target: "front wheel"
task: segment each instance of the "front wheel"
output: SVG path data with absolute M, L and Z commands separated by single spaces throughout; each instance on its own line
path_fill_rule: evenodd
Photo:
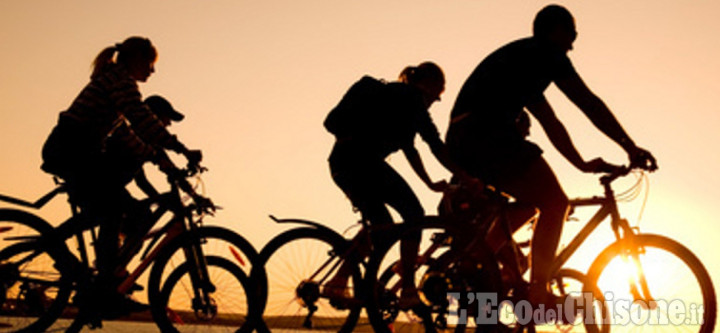
M 220 227 L 207 226 L 196 229 L 194 233 L 186 232 L 166 246 L 156 260 L 150 274 L 148 282 L 148 296 L 154 321 L 162 332 L 196 331 L 203 332 L 210 328 L 214 331 L 249 332 L 253 329 L 260 316 L 257 300 L 264 297 L 261 293 L 265 290 L 247 277 L 253 274 L 264 276 L 261 265 L 257 265 L 257 252 L 248 241 L 233 231 Z M 197 279 L 189 280 L 190 273 Z
M 246 292 L 249 286 L 248 277 L 238 266 L 228 259 L 214 256 L 206 256 L 208 277 L 216 291 L 211 293 L 209 302 L 199 302 L 195 297 L 191 274 L 191 265 L 187 262 L 179 266 L 168 276 L 163 285 L 159 298 L 152 303 L 152 313 L 160 313 L 165 312 L 174 326 L 182 326 L 183 332 L 190 331 L 205 332 L 209 326 L 216 330 L 219 326 L 230 332 L 234 332 L 246 322 L 246 311 L 235 311 L 239 309 L 247 309 L 249 304 Z M 162 328 L 163 331 L 173 331 L 175 327 L 170 328 Z
M 648 329 L 661 332 L 665 331 L 712 332 L 716 322 L 716 298 L 711 278 L 700 260 L 688 249 L 676 241 L 659 235 L 639 234 L 615 242 L 602 251 L 592 264 L 587 275 L 589 285 L 595 285 L 602 290 L 611 314 L 612 332 Z

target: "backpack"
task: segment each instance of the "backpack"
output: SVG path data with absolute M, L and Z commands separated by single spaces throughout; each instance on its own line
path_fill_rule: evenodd
M 338 137 L 352 137 L 363 131 L 372 128 L 374 122 L 378 121 L 380 116 L 387 91 L 387 86 L 386 82 L 366 75 L 350 87 L 336 107 L 331 110 L 324 122 L 324 127 L 331 133 Z

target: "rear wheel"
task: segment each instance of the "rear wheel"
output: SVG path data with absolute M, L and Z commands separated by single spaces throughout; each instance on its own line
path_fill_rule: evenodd
M 39 243 L 31 242 L 14 243 L 0 251 L 0 291 L 2 303 L 0 307 L 0 332 L 41 332 L 50 328 L 61 315 L 68 303 L 72 290 L 72 285 L 68 277 L 63 275 L 56 267 L 55 254 L 51 255 L 41 250 L 37 253 Z M 59 329 L 63 328 L 53 327 Z
M 334 264 L 340 264 L 339 256 L 343 256 L 349 242 L 338 234 L 329 230 L 308 227 L 289 230 L 273 238 L 260 252 L 260 259 L 263 263 L 268 276 L 267 302 L 264 308 L 263 318 L 268 330 L 279 330 L 283 329 L 298 330 L 311 328 L 331 331 L 350 332 L 354 330 L 363 306 L 357 299 L 361 294 L 360 290 L 361 272 L 357 266 L 353 269 L 348 282 L 348 294 L 351 298 L 344 308 L 338 308 L 320 294 L 325 284 L 336 271 Z

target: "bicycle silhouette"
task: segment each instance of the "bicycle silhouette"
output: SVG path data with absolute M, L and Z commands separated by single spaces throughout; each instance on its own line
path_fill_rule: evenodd
M 117 272 L 122 272 L 143 246 L 147 244 L 139 262 L 118 286 L 117 293 L 131 293 L 139 277 L 151 266 L 147 288 L 152 317 L 162 332 L 170 332 L 195 330 L 202 331 L 208 327 L 226 327 L 245 332 L 252 330 L 258 317 L 256 300 L 263 297 L 256 294 L 258 290 L 253 281 L 262 281 L 265 275 L 261 265 L 255 265 L 258 253 L 245 238 L 227 228 L 203 225 L 203 217 L 213 208 L 211 201 L 185 202 L 182 192 L 196 195 L 184 177 L 169 177 L 170 190 L 152 199 L 145 199 L 142 204 L 153 209 L 151 218 L 141 223 L 141 229 L 125 239 L 119 250 Z M 96 240 L 96 232 L 91 221 L 73 205 L 71 217 L 56 228 L 34 214 L 23 209 L 7 208 L 0 209 L 0 290 L 2 305 L 0 312 L 0 330 L 16 332 L 39 332 L 50 328 L 78 332 L 85 324 L 99 328 L 104 315 L 96 310 L 101 301 L 92 297 L 91 289 L 96 273 L 89 255 L 88 236 L 91 244 Z M 21 206 L 25 209 L 40 209 L 57 195 L 66 191 L 65 184 L 59 184 L 56 188 L 34 204 L 8 196 L 0 196 L 1 201 Z M 60 316 L 75 317 L 69 327 L 54 324 Z M 76 238 L 77 251 L 71 251 L 64 239 Z M 159 229 L 150 230 L 166 216 L 169 211 L 170 217 Z M 253 273 L 261 278 L 250 278 Z
M 612 303 L 625 298 L 631 306 L 627 310 L 640 312 L 645 316 L 668 316 L 667 302 L 682 301 L 696 311 L 695 322 L 682 322 L 685 328 L 700 332 L 713 332 L 716 318 L 716 297 L 711 279 L 702 263 L 692 252 L 678 242 L 664 236 L 642 233 L 620 216 L 612 185 L 613 181 L 629 173 L 631 168 L 621 167 L 599 179 L 604 191 L 603 196 L 570 200 L 571 207 L 597 206 L 598 210 L 566 247 L 557 255 L 551 266 L 553 276 L 547 288 L 563 299 L 568 295 L 582 294 L 584 303 L 566 313 L 562 309 L 549 322 L 563 331 L 579 326 L 590 332 L 608 332 L 612 326 L 618 329 L 633 328 L 615 325 Z M 505 230 L 508 242 L 514 242 L 507 214 L 512 205 L 496 193 L 474 222 L 454 224 L 446 219 L 430 216 L 422 226 L 404 232 L 420 232 L 425 240 L 420 252 L 415 276 L 424 303 L 404 322 L 400 314 L 408 310 L 397 308 L 402 277 L 398 274 L 396 250 L 373 252 L 365 274 L 366 286 L 373 289 L 365 301 L 370 322 L 376 332 L 399 332 L 449 330 L 457 332 L 474 331 L 534 331 L 537 323 L 525 307 L 503 308 L 503 304 L 516 306 L 526 299 L 527 282 L 523 278 L 522 252 L 516 250 L 514 260 L 508 261 L 499 260 L 483 238 L 494 225 L 498 225 Z M 563 267 L 589 235 L 608 217 L 616 240 L 601 252 L 592 262 L 587 274 Z M 683 288 L 666 284 L 667 274 L 672 274 L 676 281 L 683 281 Z M 507 322 L 499 322 L 496 314 L 504 309 L 510 314 Z M 481 303 L 479 295 L 496 295 L 493 303 Z M 662 327 L 653 322 L 646 322 L 654 327 L 677 329 L 671 322 Z M 457 324 L 447 325 L 451 314 L 460 317 Z M 404 233 L 397 233 L 394 248 L 398 248 Z M 472 323 L 470 318 L 495 320 Z

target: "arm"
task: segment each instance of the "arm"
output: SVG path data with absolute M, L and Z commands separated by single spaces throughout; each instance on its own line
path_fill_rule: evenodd
M 646 149 L 638 148 L 603 101 L 592 92 L 578 75 L 574 74 L 566 78 L 556 80 L 556 85 L 575 105 L 579 107 L 582 111 L 598 129 L 622 147 L 628 154 L 632 163 L 641 166 L 647 166 L 650 170 L 654 170 L 657 166 L 654 158 Z
M 469 184 L 476 184 L 479 188 L 481 185 L 478 180 L 468 175 L 466 171 L 456 164 L 451 158 L 447 147 L 440 138 L 439 132 L 426 111 L 420 121 L 419 134 L 428 145 L 431 151 L 436 158 L 445 168 L 462 181 Z
M 573 144 L 563 124 L 557 118 L 549 103 L 544 99 L 527 105 L 527 108 L 540 123 L 554 147 L 572 164 L 577 168 L 583 171 L 594 171 L 596 166 L 591 165 L 583 160 L 579 153 Z
M 175 137 L 171 135 L 147 106 L 142 103 L 141 95 L 136 82 L 128 76 L 120 74 L 118 78 L 109 89 L 110 93 L 110 97 L 113 103 L 115 110 L 128 120 L 134 134 L 138 136 L 141 141 L 150 145 L 156 145 L 171 149 L 177 152 L 181 152 L 181 147 Z
M 142 103 L 140 94 L 136 83 L 131 80 L 120 80 L 117 84 L 111 95 L 115 100 L 116 107 L 127 120 L 139 139 L 139 140 L 152 146 L 157 146 L 174 151 L 185 156 L 188 161 L 189 168 L 193 170 L 197 169 L 202 157 L 200 150 L 190 150 L 165 128 L 148 106 Z
M 154 197 L 160 195 L 157 191 L 148 180 L 144 170 L 141 169 L 137 173 L 134 178 L 136 185 L 149 197 Z
M 417 150 L 413 147 L 408 147 L 402 149 L 405 156 L 414 171 L 418 176 L 428 187 L 434 191 L 439 192 L 443 191 L 448 184 L 444 181 L 433 183 L 430 178 L 426 171 L 423 163 Z

